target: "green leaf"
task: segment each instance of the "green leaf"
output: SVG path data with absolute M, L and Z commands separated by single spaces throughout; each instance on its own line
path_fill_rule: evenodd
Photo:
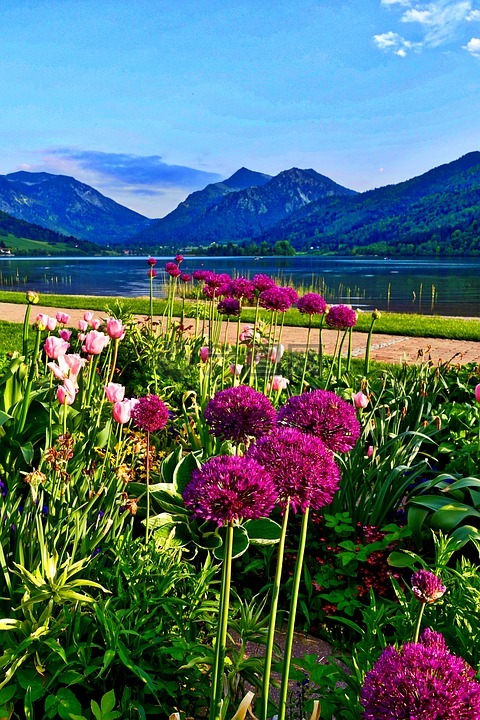
M 232 558 L 240 557 L 247 549 L 249 545 L 249 538 L 246 529 L 242 526 L 234 526 L 233 531 L 233 543 Z M 214 555 L 218 560 L 223 560 L 225 555 L 225 544 L 226 528 L 221 526 L 218 531 L 218 532 L 223 541 L 221 546 L 213 550 Z
M 417 562 L 414 556 L 398 551 L 394 551 L 390 553 L 387 559 L 388 564 L 394 567 L 413 567 Z
M 33 446 L 31 442 L 29 442 L 24 445 L 20 447 L 21 452 L 26 464 L 31 465 L 33 461 L 34 455 L 34 450 Z
M 9 419 L 12 419 L 12 416 L 0 410 L 0 426 L 1 426 L 6 423 Z
M 191 475 L 192 471 L 201 467 L 201 464 L 197 457 L 198 452 L 194 453 L 192 452 L 182 459 L 175 469 L 173 475 L 173 483 L 176 490 L 180 495 L 191 480 Z
M 279 542 L 282 528 L 278 523 L 268 518 L 264 518 L 256 520 L 249 520 L 245 521 L 244 526 L 247 531 L 250 541 L 252 545 L 272 545 Z
M 108 713 L 114 709 L 115 703 L 115 694 L 113 689 L 108 692 L 104 694 L 101 700 L 101 710 L 104 715 Z

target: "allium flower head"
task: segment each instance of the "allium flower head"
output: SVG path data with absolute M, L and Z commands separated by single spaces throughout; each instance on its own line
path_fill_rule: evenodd
M 306 294 L 299 299 L 297 303 L 297 307 L 300 313 L 310 315 L 321 314 L 325 313 L 327 306 L 325 299 L 321 295 L 312 292 Z
M 340 304 L 331 306 L 326 316 L 326 323 L 329 327 L 337 329 L 347 329 L 355 326 L 357 321 L 357 316 L 355 311 L 351 307 Z
M 386 648 L 373 668 L 366 676 L 361 695 L 361 702 L 364 708 L 363 720 L 480 720 L 480 685 L 475 679 L 475 672 L 463 659 L 450 653 L 441 634 L 426 629 L 422 634 L 418 643 L 407 643 L 397 650 L 390 645 Z
M 284 288 L 273 286 L 261 292 L 259 298 L 259 302 L 260 306 L 266 309 L 274 311 L 286 312 L 290 308 L 292 304 L 289 293 Z
M 297 304 L 299 297 L 297 291 L 293 288 L 289 286 L 286 286 L 282 288 L 289 298 L 292 306 Z
M 238 277 L 233 279 L 229 284 L 227 294 L 232 297 L 240 299 L 252 300 L 255 294 L 255 286 L 253 282 L 246 278 L 242 277 Z
M 231 297 L 227 297 L 219 301 L 217 308 L 218 313 L 222 315 L 229 316 L 234 316 L 239 317 L 241 310 L 239 300 Z
M 257 292 L 260 293 L 274 286 L 275 286 L 275 281 L 270 277 L 264 274 L 257 274 L 253 277 L 252 281 Z
M 206 270 L 198 269 L 200 270 L 195 270 L 192 274 L 193 279 L 197 281 L 205 281 L 207 277 L 210 273 L 210 271 Z
M 181 272 L 178 266 L 175 262 L 167 262 L 165 266 L 165 271 L 172 277 L 176 277 L 180 276 Z
M 135 424 L 147 432 L 154 432 L 164 428 L 168 422 L 169 416 L 168 408 L 162 400 L 155 395 L 151 394 L 140 398 L 138 400 L 132 409 L 131 414 Z
M 152 266 L 147 272 L 148 277 L 153 278 L 157 277 L 157 272 Z
M 180 254 L 176 254 L 175 259 L 175 261 L 179 264 L 184 260 L 184 256 Z
M 346 452 L 352 449 L 361 433 L 361 427 L 356 415 L 354 407 L 332 392 L 324 390 L 316 390 L 297 396 L 293 396 L 278 410 L 278 419 L 282 424 L 295 427 L 306 433 L 319 437 L 327 448 L 335 452 Z
M 232 440 L 238 442 L 246 441 L 250 437 L 257 438 L 269 432 L 276 423 L 276 412 L 271 403 L 265 395 L 246 385 L 238 385 L 240 386 L 227 388 L 216 393 L 205 409 L 204 416 L 212 434 L 224 440 Z
M 446 590 L 446 587 L 442 584 L 441 580 L 438 576 L 427 570 L 422 569 L 417 571 L 412 575 L 411 580 L 412 591 L 415 597 L 422 603 L 430 604 L 442 597 Z
M 185 283 L 186 283 L 190 282 L 192 278 L 191 274 L 187 273 L 182 273 L 180 276 L 180 280 Z
M 211 520 L 220 526 L 231 521 L 242 519 L 257 519 L 270 514 L 277 497 L 277 491 L 274 483 L 268 472 L 254 460 L 245 456 L 217 456 L 210 459 L 199 469 L 193 471 L 192 479 L 183 492 L 183 498 L 186 506 L 194 516 L 206 520 Z
M 339 485 L 340 473 L 332 455 L 319 438 L 310 436 L 294 428 L 277 427 L 268 435 L 262 437 L 248 449 L 247 455 L 253 458 L 269 471 L 279 490 L 280 504 L 285 505 L 289 496 L 293 512 L 305 512 L 306 508 L 320 509 L 331 502 Z
M 155 258 L 151 257 L 149 257 L 146 262 L 150 267 L 154 267 L 156 265 L 157 261 Z
M 474 393 L 475 393 L 475 397 L 476 401 L 480 403 L 480 384 L 476 385 Z

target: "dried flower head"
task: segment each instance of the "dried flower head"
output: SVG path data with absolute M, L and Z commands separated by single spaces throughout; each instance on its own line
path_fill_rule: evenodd
M 325 313 L 327 306 L 325 299 L 321 295 L 312 292 L 306 294 L 299 299 L 297 303 L 297 307 L 300 313 L 310 315 L 321 314 Z
M 199 469 L 193 471 L 192 479 L 183 492 L 183 498 L 186 506 L 194 516 L 206 520 L 211 520 L 220 526 L 231 521 L 243 519 L 257 519 L 270 514 L 277 497 L 277 491 L 274 483 L 268 472 L 254 460 L 245 456 L 217 456 L 210 459 Z
M 204 415 L 212 434 L 224 440 L 230 440 L 241 442 L 253 437 L 257 438 L 269 432 L 276 423 L 276 412 L 271 403 L 265 395 L 246 385 L 238 385 L 240 386 L 227 388 L 216 393 L 207 405 Z
M 293 396 L 278 410 L 278 419 L 282 424 L 298 428 L 302 431 L 319 437 L 327 448 L 336 452 L 346 452 L 352 449 L 361 433 L 361 427 L 356 415 L 354 407 L 332 392 L 323 390 L 317 390 L 297 396 Z
M 412 591 L 415 597 L 422 603 L 430 604 L 442 597 L 446 590 L 446 587 L 442 584 L 441 580 L 438 576 L 427 570 L 422 569 L 417 571 L 412 575 L 411 580 Z
M 329 327 L 337 329 L 347 329 L 355 326 L 357 321 L 357 316 L 355 311 L 351 307 L 340 304 L 336 305 L 330 306 L 328 313 L 326 315 L 326 323 Z
M 366 676 L 361 695 L 361 701 L 364 708 L 363 720 L 425 720 L 478 720 L 480 716 L 480 685 L 475 679 L 475 672 L 463 659 L 450 653 L 441 634 L 426 629 L 422 634 L 418 643 L 407 643 L 397 650 L 392 645 L 386 648 L 373 668 Z
M 163 429 L 167 424 L 169 417 L 169 412 L 167 406 L 158 396 L 152 394 L 139 398 L 131 410 L 131 416 L 135 424 L 142 429 L 148 432 L 154 432 Z
M 289 497 L 294 512 L 305 512 L 306 508 L 319 509 L 330 503 L 339 485 L 340 473 L 332 455 L 319 438 L 307 435 L 294 428 L 277 427 L 268 435 L 262 437 L 248 449 L 247 454 L 267 469 L 278 487 L 280 504 L 284 507 Z

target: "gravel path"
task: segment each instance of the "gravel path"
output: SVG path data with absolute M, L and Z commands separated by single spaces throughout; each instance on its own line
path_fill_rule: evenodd
M 480 362 L 480 342 L 464 341 L 428 338 L 415 338 L 373 333 L 370 356 L 372 360 L 390 363 L 403 362 L 418 362 L 422 359 L 431 359 L 434 364 L 445 362 L 460 364 Z M 287 350 L 303 350 L 306 345 L 307 332 L 306 328 L 285 327 L 282 336 L 282 342 Z M 20 304 L 0 303 L 0 319 L 18 323 L 23 322 L 25 306 Z M 37 306 L 31 309 L 32 323 L 38 312 L 53 315 L 59 310 L 63 310 L 71 316 L 71 324 L 75 325 L 83 316 L 84 310 L 75 310 Z M 364 358 L 367 333 L 353 333 L 353 357 Z M 334 352 L 337 335 L 335 330 L 323 330 L 322 338 L 326 355 Z M 313 329 L 311 333 L 311 348 L 318 348 L 318 330 Z M 229 325 L 229 339 L 234 343 L 236 330 L 233 322 Z M 96 316 L 102 317 L 102 313 L 96 313 Z

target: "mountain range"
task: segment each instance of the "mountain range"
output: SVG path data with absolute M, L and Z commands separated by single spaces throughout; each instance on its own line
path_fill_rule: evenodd
M 107 198 L 93 188 L 67 176 L 23 171 L 0 176 L 0 236 L 6 232 L 37 240 L 42 227 L 58 233 L 66 243 L 75 243 L 73 236 L 99 245 L 127 249 L 132 252 L 149 252 L 158 249 L 184 250 L 189 247 L 228 247 L 230 251 L 257 252 L 256 248 L 271 248 L 278 240 L 287 241 L 297 250 L 356 254 L 480 254 L 480 152 L 472 152 L 454 161 L 438 167 L 410 180 L 360 193 L 342 186 L 313 170 L 289 169 L 274 177 L 242 168 L 227 179 L 190 194 L 178 207 L 163 218 L 151 220 Z M 23 222 L 19 231 L 13 227 L 17 221 Z M 27 223 L 36 223 L 29 231 Z

